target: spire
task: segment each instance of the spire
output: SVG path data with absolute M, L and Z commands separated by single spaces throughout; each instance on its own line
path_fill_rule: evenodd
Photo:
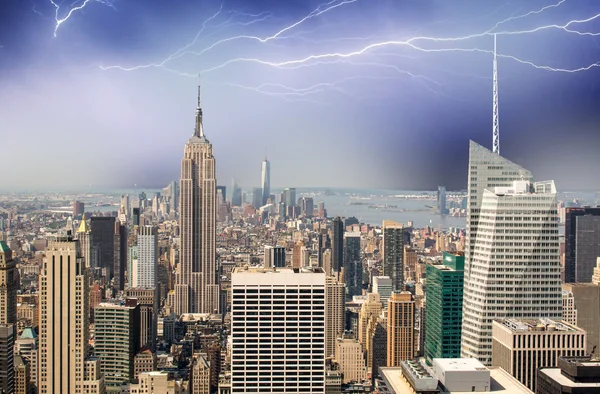
M 196 122 L 194 136 L 202 138 L 204 137 L 203 127 L 202 120 L 201 96 L 201 86 L 199 82 L 198 89 L 198 102 L 196 110 Z
M 497 65 L 496 42 L 496 34 L 494 34 L 493 67 L 493 152 L 500 155 L 499 129 L 499 120 L 498 97 L 498 74 Z

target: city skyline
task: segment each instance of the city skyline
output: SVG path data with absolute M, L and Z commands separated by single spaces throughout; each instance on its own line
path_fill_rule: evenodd
M 141 10 L 136 2 L 108 5 L 95 1 L 58 24 L 54 19 L 54 6 L 40 2 L 6 5 L 0 40 L 0 78 L 5 88 L 0 91 L 1 116 L 12 137 L 8 147 L 26 146 L 33 135 L 40 144 L 28 145 L 28 156 L 19 155 L 19 149 L 9 149 L 7 159 L 21 164 L 6 174 L 3 189 L 86 188 L 90 183 L 104 188 L 161 187 L 176 177 L 181 144 L 193 127 L 186 116 L 191 110 L 192 82 L 201 71 L 210 115 L 205 121 L 214 134 L 215 156 L 222 163 L 216 179 L 240 178 L 246 184 L 256 177 L 254 169 L 266 148 L 274 165 L 271 184 L 285 186 L 293 172 L 295 186 L 373 188 L 400 190 L 433 190 L 442 183 L 451 190 L 466 188 L 467 149 L 463 141 L 470 139 L 490 148 L 492 124 L 492 32 L 498 32 L 499 108 L 503 155 L 521 163 L 543 178 L 554 178 L 560 190 L 600 188 L 599 184 L 584 179 L 600 159 L 593 152 L 598 95 L 595 80 L 598 51 L 589 33 L 596 34 L 588 22 L 562 28 L 543 28 L 552 23 L 562 26 L 575 19 L 595 21 L 600 8 L 593 2 L 535 1 L 522 10 L 514 4 L 494 2 L 467 7 L 464 2 L 422 4 L 377 2 L 367 10 L 364 1 L 338 1 L 326 5 L 293 3 L 282 5 L 238 0 L 223 6 L 209 2 L 198 8 L 180 4 L 170 9 L 155 1 L 145 2 L 144 18 L 129 20 Z M 297 63 L 305 56 L 349 53 L 393 40 L 408 40 L 419 35 L 445 39 L 475 36 L 450 45 L 427 39 L 415 42 L 421 49 L 399 44 L 357 56 L 326 58 L 335 64 Z M 187 50 L 207 51 L 205 56 L 184 55 L 173 60 L 172 68 L 186 77 L 155 66 L 123 71 L 160 60 L 193 41 L 205 21 L 205 29 Z M 296 62 L 290 70 L 273 70 L 271 65 L 235 61 L 219 70 L 209 70 L 231 59 L 244 46 L 244 55 L 258 60 Z M 174 23 L 157 23 L 169 39 L 160 38 L 144 24 L 163 14 L 173 16 Z M 259 89 L 252 82 L 295 88 L 297 97 Z M 579 155 L 558 162 L 566 138 Z M 269 42 L 244 42 L 238 35 L 268 37 L 285 30 Z M 70 8 L 62 4 L 56 15 L 62 21 Z M 22 41 L 11 39 L 26 27 L 29 32 Z M 57 155 L 42 155 L 40 148 L 53 147 Z M 77 167 L 57 157 L 77 157 Z M 120 160 L 104 160 L 109 149 Z M 107 22 L 115 32 L 100 35 Z M 381 168 L 411 168 L 407 171 L 381 171 Z M 306 160 L 307 154 L 320 157 L 319 163 Z M 551 43 L 557 55 L 542 49 Z M 348 154 L 365 160 L 346 161 Z M 535 142 L 539 148 L 536 152 L 526 148 Z M 303 135 L 290 143 L 289 134 Z M 60 178 L 68 167 L 69 181 Z M 347 28 L 351 22 L 356 30 L 351 34 Z

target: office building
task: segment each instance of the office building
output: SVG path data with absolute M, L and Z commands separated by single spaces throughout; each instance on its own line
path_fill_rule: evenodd
M 115 217 L 91 217 L 90 222 L 90 246 L 92 257 L 92 261 L 89 265 L 89 267 L 102 269 L 103 273 L 110 281 L 114 276 L 115 246 L 114 238 L 115 232 Z
M 600 286 L 589 283 L 571 283 L 569 284 L 563 284 L 563 289 L 572 294 L 574 299 L 575 309 L 577 313 L 576 322 L 576 326 L 587 332 L 587 340 L 586 349 L 590 352 L 594 351 L 596 355 L 600 350 Z
M 158 307 L 159 297 L 157 288 L 128 288 L 125 294 L 127 299 L 134 299 L 139 307 L 139 313 L 140 317 L 139 322 L 139 337 L 140 341 L 139 348 L 146 347 L 155 352 L 156 347 L 157 333 Z
M 375 380 L 379 375 L 379 368 L 387 366 L 387 322 L 385 319 L 377 318 L 378 319 L 372 318 L 370 322 L 370 328 L 368 334 L 370 339 L 369 350 L 368 352 L 371 356 L 370 360 L 367 360 L 368 367 L 371 366 L 369 371 L 371 374 L 373 384 Z
M 425 354 L 427 363 L 431 365 L 433 358 L 460 358 L 461 350 L 461 338 L 463 295 L 464 263 L 464 253 L 452 254 L 444 251 L 442 263 L 436 264 L 427 264 L 426 270 L 427 280 L 427 303 L 425 323 Z
M 294 188 L 285 188 L 283 192 L 284 200 L 286 207 L 292 207 L 296 205 L 296 189 Z
M 14 350 L 15 354 L 19 354 L 27 363 L 29 365 L 31 385 L 37 390 L 38 384 L 38 361 L 39 357 L 38 352 L 38 338 L 37 334 L 33 328 L 29 327 L 23 329 L 23 331 L 21 335 L 15 342 Z
M 77 239 L 79 243 L 81 252 L 86 268 L 91 269 L 93 262 L 95 265 L 96 261 L 92 261 L 91 236 L 91 230 L 87 220 L 83 216 L 76 234 Z
M 402 224 L 384 219 L 382 229 L 383 261 L 382 260 L 383 275 L 390 277 L 392 281 L 393 291 L 400 291 L 404 290 L 404 269 L 403 265 L 404 259 L 403 255 L 404 251 L 404 230 Z
M 154 372 L 141 373 L 139 377 L 139 384 L 130 384 L 130 394 L 188 394 L 190 391 L 189 382 L 180 380 L 169 379 L 169 372 L 165 371 L 152 371 Z
M 262 200 L 262 205 L 266 205 L 268 200 L 270 196 L 270 163 L 265 156 L 265 158 L 262 162 L 261 167 L 261 178 Z M 271 202 L 274 203 L 274 201 Z
M 262 201 L 262 189 L 260 188 L 253 188 L 252 197 L 252 206 L 256 209 L 258 209 L 263 206 Z
M 360 344 L 362 345 L 363 349 L 367 349 L 370 339 L 367 334 L 368 323 L 371 318 L 378 318 L 382 311 L 382 304 L 379 297 L 379 294 L 375 293 L 368 293 L 366 301 L 362 304 L 359 315 L 358 333 L 357 337 Z
M 336 339 L 340 337 L 343 334 L 345 325 L 345 286 L 343 282 L 339 282 L 334 276 L 327 276 L 326 279 L 325 302 L 325 341 L 326 357 L 330 357 L 335 355 Z
M 536 319 L 540 317 L 561 320 L 562 310 L 556 190 L 553 181 L 532 183 L 530 172 L 471 141 L 469 183 L 469 204 L 465 253 L 464 293 L 461 353 L 463 357 L 477 358 L 488 366 L 491 362 L 491 348 L 492 320 L 500 318 Z
M 362 295 L 363 266 L 361 256 L 361 249 L 360 245 L 361 237 L 360 233 L 356 233 L 344 233 L 344 261 L 343 265 L 344 271 L 344 281 L 346 285 L 347 291 L 346 295 L 348 300 L 352 300 L 352 297 L 358 295 Z
M 598 257 L 597 260 L 596 266 L 593 271 L 592 280 L 591 282 L 594 284 L 600 284 L 600 257 Z
M 134 227 L 140 225 L 140 208 L 138 207 L 134 207 L 136 208 L 132 208 L 132 224 Z
M 342 220 L 340 217 L 335 217 L 332 222 L 331 250 L 331 267 L 334 272 L 335 273 L 339 274 L 343 268 L 344 256 L 344 228 Z
M 128 261 L 127 257 L 128 247 L 128 235 L 126 223 L 126 218 L 122 221 L 118 219 L 115 223 L 114 244 L 114 285 L 115 289 L 122 291 L 124 290 L 126 266 Z
M 30 373 L 30 366 L 28 362 L 24 359 L 17 353 L 14 356 L 14 394 L 32 394 L 33 387 L 31 382 Z M 0 386 L 2 385 L 0 382 Z
M 157 239 L 156 228 L 152 226 L 144 226 L 139 228 L 137 239 L 137 253 L 138 257 L 137 274 L 132 275 L 133 281 L 130 285 L 130 287 L 137 288 L 146 288 L 148 289 L 157 288 L 158 253 L 158 243 Z
M 134 369 L 133 381 L 138 383 L 140 374 L 142 373 L 155 371 L 157 368 L 157 359 L 156 354 L 146 347 L 142 347 L 139 351 L 135 356 L 133 365 Z
M 217 185 L 216 188 L 216 193 L 219 203 L 223 203 L 227 201 L 227 197 L 226 186 L 222 185 Z
M 231 282 L 232 292 L 231 335 L 232 341 L 231 378 L 232 382 L 231 393 L 255 392 L 308 393 L 325 393 L 325 294 L 326 280 L 324 271 L 319 268 L 285 269 L 237 268 L 233 270 Z
M 216 246 L 216 171 L 212 145 L 204 134 L 202 113 L 199 87 L 198 98 L 198 105 L 196 111 L 196 124 L 194 133 L 185 146 L 181 169 L 180 194 L 180 232 L 179 271 L 176 278 L 175 293 L 175 313 L 180 315 L 184 313 L 212 313 L 219 310 L 219 285 L 217 281 Z
M 128 255 L 127 272 L 127 278 L 128 288 L 135 287 L 139 282 L 138 276 L 139 272 L 139 264 L 138 245 L 134 244 L 129 247 Z
M 366 368 L 362 345 L 351 335 L 337 338 L 335 359 L 339 364 L 340 372 L 343 374 L 342 383 L 347 384 L 353 382 L 361 382 L 367 379 L 367 368 Z
M 18 273 L 16 267 L 16 263 L 12 257 L 12 251 L 4 241 L 0 241 L 0 325 L 17 324 L 17 291 L 19 287 L 18 278 Z
M 235 179 L 233 179 L 232 182 L 232 206 L 242 206 L 242 190 L 238 185 Z
M 72 216 L 73 218 L 77 218 L 85 213 L 85 204 L 82 202 L 76 200 L 76 201 L 73 202 L 73 212 Z
M 401 292 L 394 292 L 391 297 L 388 303 L 387 330 L 387 366 L 392 367 L 400 366 L 401 361 L 415 359 L 415 302 L 411 293 L 406 291 Z
M 562 301 L 563 307 L 562 311 L 563 321 L 573 325 L 577 325 L 577 311 L 575 307 L 575 299 L 572 292 L 563 289 L 562 294 Z
M 317 238 L 318 266 L 320 267 L 324 267 L 323 257 L 323 253 L 331 248 L 331 241 L 326 229 L 321 229 L 319 233 Z M 327 275 L 331 275 L 331 272 L 326 272 Z
M 14 342 L 16 333 L 14 324 L 0 324 L 0 393 L 14 393 Z
M 383 307 L 387 307 L 388 301 L 391 296 L 393 289 L 391 278 L 384 276 L 374 276 L 372 279 L 372 292 L 378 294 Z
M 581 357 L 574 357 L 562 356 L 558 358 L 558 362 L 556 367 L 542 367 L 537 372 L 537 394 L 600 394 L 600 364 L 597 359 L 589 356 Z
M 312 217 L 314 213 L 314 201 L 312 197 L 302 197 L 300 201 L 301 202 L 300 207 L 302 215 L 306 216 L 307 217 Z
M 586 282 L 590 282 L 596 262 L 597 257 L 600 256 L 600 207 L 569 207 L 565 209 L 565 283 Z
M 192 361 L 191 376 L 191 393 L 206 394 L 211 394 L 210 379 L 211 375 L 209 362 L 205 355 L 196 353 L 193 357 Z
M 437 197 L 438 212 L 441 216 L 448 213 L 446 206 L 446 190 L 445 186 L 439 186 L 438 188 Z
M 541 367 L 555 367 L 559 356 L 585 356 L 586 332 L 577 327 L 564 322 L 557 322 L 544 318 L 537 320 L 519 320 L 513 319 L 493 321 L 492 364 L 503 368 L 532 391 L 536 391 L 536 370 Z
M 140 348 L 139 309 L 134 300 L 130 300 L 124 305 L 105 303 L 99 304 L 94 310 L 94 354 L 101 360 L 100 369 L 105 378 L 106 387 L 117 387 L 130 383 L 134 377 L 134 358 Z
M 264 259 L 265 263 L 264 264 L 265 268 L 270 268 L 275 267 L 280 268 L 285 267 L 286 263 L 285 247 L 281 246 L 274 246 L 276 247 L 269 246 L 265 246 L 264 253 Z
M 89 287 L 89 281 L 85 265 L 77 242 L 73 240 L 70 235 L 49 242 L 40 276 L 40 321 L 39 344 L 39 394 L 84 392 L 84 387 L 89 386 L 103 388 L 103 377 L 89 373 L 85 361 L 89 355 Z

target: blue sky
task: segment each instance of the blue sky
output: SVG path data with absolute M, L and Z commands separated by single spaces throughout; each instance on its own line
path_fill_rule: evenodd
M 0 7 L 0 131 L 5 165 L 1 189 L 83 188 L 91 184 L 104 187 L 160 187 L 178 177 L 183 146 L 193 131 L 197 75 L 201 73 L 205 130 L 215 149 L 219 182 L 228 185 L 235 176 L 246 189 L 260 184 L 260 163 L 266 153 L 271 161 L 272 184 L 277 187 L 294 186 L 365 187 L 400 189 L 433 189 L 443 183 L 450 189 L 466 187 L 469 138 L 490 148 L 492 136 L 492 36 L 486 33 L 498 32 L 501 154 L 533 171 L 536 179 L 555 179 L 560 190 L 600 188 L 595 169 L 600 166 L 599 94 L 600 68 L 591 66 L 600 60 L 600 3 L 592 0 L 541 1 L 411 0 L 257 1 L 115 0 L 110 3 L 91 0 L 66 18 L 70 10 L 85 3 L 55 0 L 58 9 L 48 0 L 7 0 Z

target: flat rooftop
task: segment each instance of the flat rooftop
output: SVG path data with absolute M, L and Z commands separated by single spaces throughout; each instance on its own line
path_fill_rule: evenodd
M 478 359 L 472 358 L 461 358 L 457 359 L 447 358 L 435 358 L 434 361 L 436 363 L 446 371 L 476 371 L 489 370 Z
M 237 267 L 233 269 L 232 273 L 250 273 L 263 274 L 267 273 L 271 274 L 275 274 L 279 273 L 284 274 L 309 274 L 316 273 L 325 274 L 323 268 L 317 267 L 288 268 L 277 268 L 251 267 L 245 266 L 243 267 Z
M 600 388 L 600 383 L 581 383 L 575 382 L 563 375 L 560 368 L 541 368 L 540 372 L 551 378 L 559 384 L 564 386 L 573 387 L 586 388 L 584 387 L 595 388 Z M 586 365 L 588 363 L 583 363 Z
M 525 320 L 512 319 L 500 320 L 495 320 L 495 322 L 509 329 L 514 332 L 571 332 L 584 331 L 581 329 L 563 321 L 558 322 L 549 319 L 541 318 L 543 319 Z

